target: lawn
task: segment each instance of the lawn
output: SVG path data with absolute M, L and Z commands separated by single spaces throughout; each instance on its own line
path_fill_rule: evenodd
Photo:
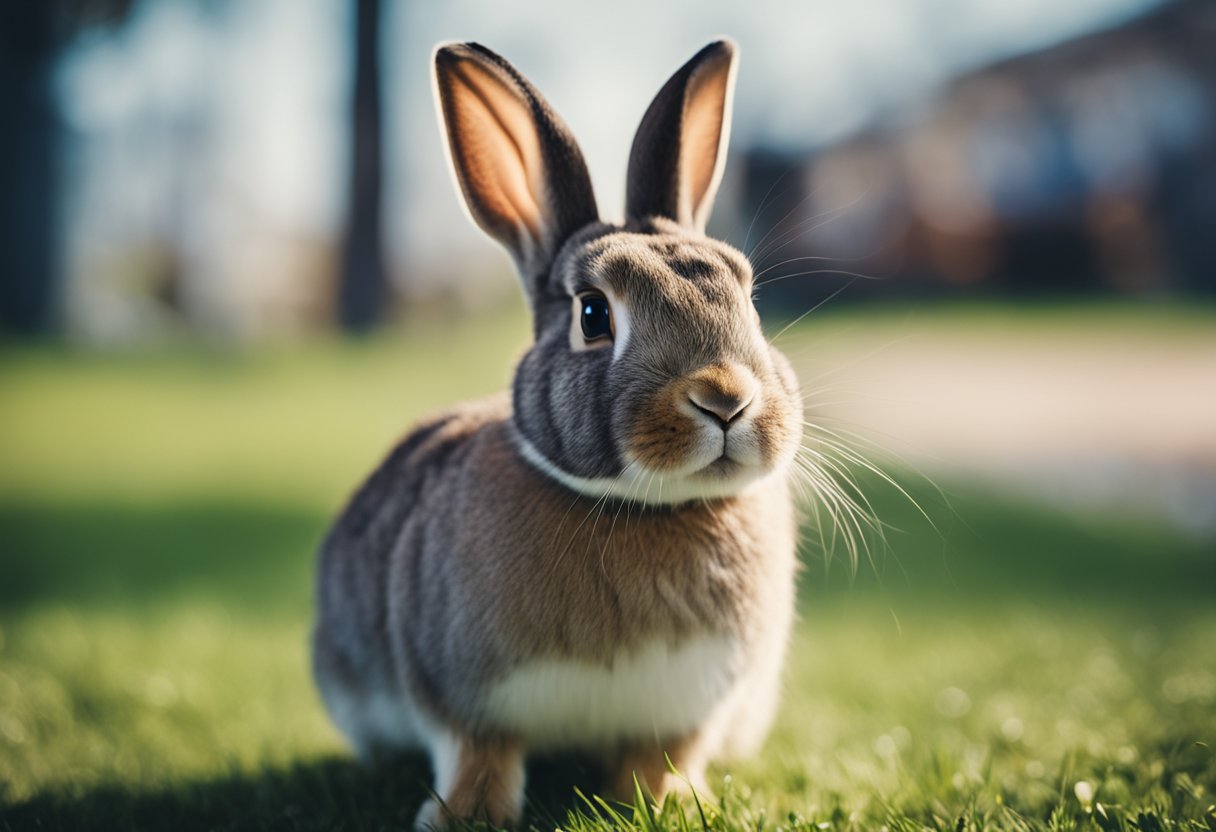
M 409 759 L 374 770 L 353 763 L 325 718 L 309 679 L 306 649 L 314 549 L 342 498 L 409 422 L 430 409 L 501 386 L 527 331 L 518 314 L 474 321 L 433 322 L 363 343 L 313 342 L 257 350 L 180 343 L 151 352 L 85 353 L 66 348 L 7 348 L 0 360 L 0 829 L 407 829 L 424 794 L 426 764 Z M 1048 509 L 971 482 L 937 482 L 888 460 L 886 466 L 929 516 L 883 480 L 857 474 L 877 514 L 889 525 L 885 542 L 872 538 L 854 576 L 842 545 L 828 558 L 810 518 L 805 537 L 800 619 L 791 651 L 784 704 L 777 728 L 759 757 L 713 770 L 716 799 L 634 813 L 574 796 L 571 785 L 593 786 L 595 773 L 577 761 L 536 761 L 531 820 L 539 829 L 596 827 L 628 821 L 640 828 L 797 829 L 1216 829 L 1216 558 L 1212 544 L 1145 519 Z M 1168 309 L 1143 317 L 1116 310 L 999 314 L 1008 338 L 1086 323 L 1166 333 L 1211 327 L 1212 317 Z M 833 328 L 883 330 L 885 316 L 850 313 L 805 323 L 782 338 L 791 353 Z M 953 332 L 981 331 L 988 310 L 925 312 Z

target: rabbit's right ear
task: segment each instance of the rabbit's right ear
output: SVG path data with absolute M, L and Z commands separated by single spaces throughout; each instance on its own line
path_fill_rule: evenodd
M 438 46 L 434 56 L 434 77 L 437 98 L 453 169 L 473 221 L 511 252 L 530 292 L 535 292 L 548 270 L 558 249 L 572 233 L 599 218 L 590 178 L 581 153 L 568 128 L 539 93 L 510 63 L 492 51 L 474 42 Z

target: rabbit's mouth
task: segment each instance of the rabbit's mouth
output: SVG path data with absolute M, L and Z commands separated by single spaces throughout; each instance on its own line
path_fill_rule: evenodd
M 724 452 L 721 456 L 707 465 L 695 472 L 692 476 L 700 478 L 706 478 L 718 480 L 731 478 L 736 476 L 745 468 L 743 464 L 731 458 Z

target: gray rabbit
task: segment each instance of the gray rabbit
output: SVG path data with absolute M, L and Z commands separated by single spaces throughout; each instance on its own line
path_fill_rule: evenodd
M 726 39 L 709 44 L 673 75 L 650 105 L 634 140 L 628 171 L 625 225 L 600 222 L 587 168 L 568 127 L 509 62 L 477 43 L 442 45 L 434 54 L 434 82 L 452 167 L 472 219 L 512 254 L 533 314 L 534 342 L 518 364 L 510 394 L 459 406 L 414 428 L 356 493 L 323 544 L 313 647 L 315 677 L 330 715 L 361 757 L 383 748 L 420 749 L 431 756 L 437 796 L 418 815 L 420 828 L 473 819 L 504 825 L 518 820 L 524 801 L 524 757 L 530 751 L 580 749 L 603 755 L 618 793 L 632 796 L 634 774 L 655 799 L 683 783 L 668 772 L 665 756 L 698 788 L 709 760 L 757 747 L 773 719 L 793 610 L 796 528 L 789 478 L 802 427 L 801 397 L 789 362 L 766 341 L 751 299 L 753 272 L 742 253 L 703 234 L 726 157 L 737 49 Z

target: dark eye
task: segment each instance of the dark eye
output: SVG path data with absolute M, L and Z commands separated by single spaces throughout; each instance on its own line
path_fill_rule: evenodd
M 613 337 L 610 308 L 607 299 L 601 295 L 595 294 L 587 294 L 580 297 L 580 319 L 581 327 L 585 340 L 590 341 Z

